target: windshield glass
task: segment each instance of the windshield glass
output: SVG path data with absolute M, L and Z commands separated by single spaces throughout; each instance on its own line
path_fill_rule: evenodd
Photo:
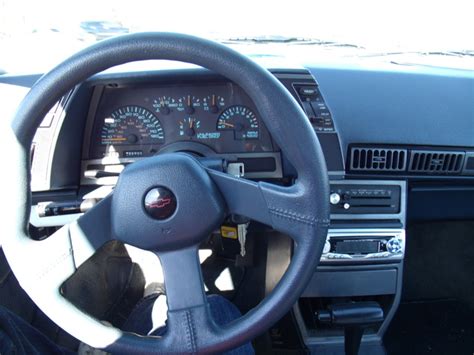
M 97 41 L 122 34 L 141 31 L 165 31 L 187 33 L 214 39 L 235 47 L 246 47 L 247 52 L 260 45 L 258 51 L 271 53 L 276 45 L 286 48 L 284 56 L 300 56 L 300 49 L 294 50 L 296 46 L 305 46 L 304 51 L 324 51 L 335 57 L 369 58 L 390 56 L 390 61 L 400 61 L 399 55 L 423 56 L 424 62 L 433 63 L 448 59 L 452 66 L 466 67 L 464 60 L 474 55 L 474 24 L 470 1 L 304 1 L 266 1 L 244 0 L 230 2 L 203 0 L 194 1 L 178 0 L 169 1 L 129 0 L 83 0 L 79 1 L 51 0 L 0 0 L 0 71 L 12 73 L 45 71 L 78 50 Z

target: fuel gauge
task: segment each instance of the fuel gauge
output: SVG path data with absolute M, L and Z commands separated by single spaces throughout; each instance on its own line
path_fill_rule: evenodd
M 182 136 L 192 137 L 196 135 L 197 131 L 200 127 L 201 123 L 200 121 L 194 118 L 188 117 L 188 118 L 181 120 L 178 122 L 179 126 L 179 135 Z

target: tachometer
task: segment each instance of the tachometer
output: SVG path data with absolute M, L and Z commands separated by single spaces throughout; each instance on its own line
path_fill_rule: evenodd
M 164 142 L 164 131 L 158 118 L 153 113 L 142 107 L 132 105 L 119 108 L 106 117 L 104 120 L 101 132 L 101 145 L 134 145 L 159 144 Z
M 237 140 L 259 139 L 259 124 L 255 113 L 245 106 L 239 105 L 229 107 L 222 112 L 218 119 L 217 126 L 217 130 L 234 130 L 234 138 Z

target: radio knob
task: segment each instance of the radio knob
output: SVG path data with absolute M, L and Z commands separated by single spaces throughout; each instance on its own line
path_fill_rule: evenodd
M 330 202 L 332 205 L 336 205 L 341 201 L 341 197 L 339 193 L 331 193 L 330 196 Z
M 402 240 L 401 240 L 397 238 L 392 238 L 386 243 L 386 247 L 387 251 L 393 254 L 397 254 L 402 252 L 403 247 L 402 244 Z

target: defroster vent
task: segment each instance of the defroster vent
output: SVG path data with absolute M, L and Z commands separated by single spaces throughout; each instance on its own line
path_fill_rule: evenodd
M 442 174 L 455 174 L 460 173 L 462 168 L 465 152 L 442 151 L 414 150 L 412 150 L 409 167 L 409 172 L 419 173 Z
M 407 149 L 378 148 L 374 147 L 369 148 L 353 147 L 351 149 L 350 169 L 353 171 L 390 171 L 392 172 L 405 171 L 407 162 Z

